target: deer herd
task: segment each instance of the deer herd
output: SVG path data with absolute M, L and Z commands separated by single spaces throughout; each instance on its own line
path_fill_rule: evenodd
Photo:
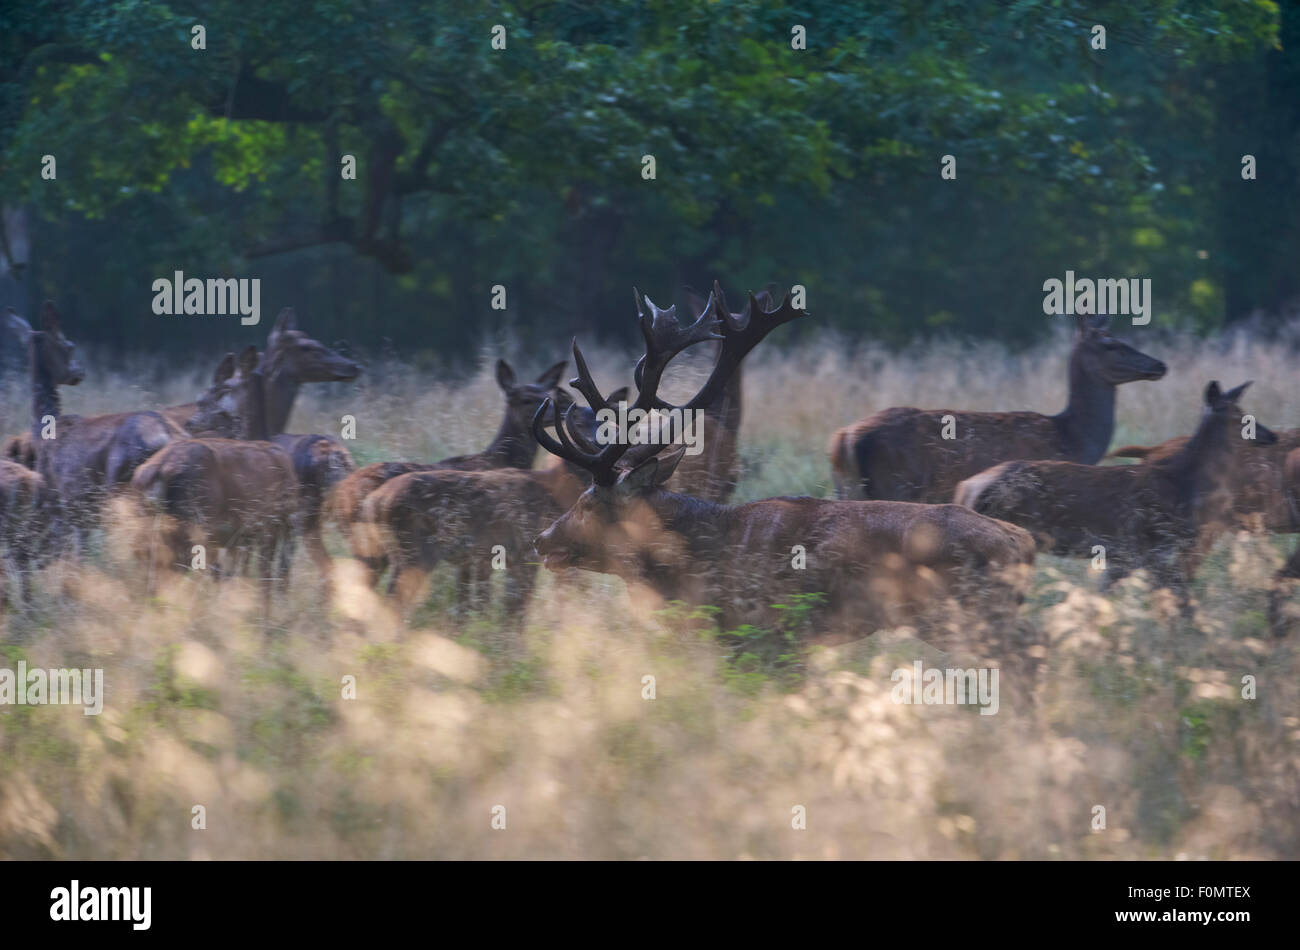
M 560 383 L 566 360 L 526 383 L 501 359 L 495 373 L 506 403 L 499 428 L 483 452 L 431 462 L 385 461 L 358 468 L 342 440 L 325 434 L 286 434 L 298 389 L 303 383 L 356 380 L 363 367 L 299 330 L 293 309 L 281 311 L 261 353 L 253 346 L 223 358 L 196 403 L 86 417 L 63 414 L 59 390 L 85 378 L 53 303 L 45 303 L 37 329 L 9 308 L 4 326 L 26 346 L 33 394 L 30 429 L 5 440 L 0 468 L 0 609 L 12 587 L 27 601 L 33 573 L 55 557 L 81 558 L 111 499 L 133 506 L 144 535 L 134 546 L 147 591 L 166 573 L 203 568 L 217 578 L 251 570 L 259 580 L 264 613 L 289 580 L 292 553 L 300 541 L 323 583 L 330 584 L 334 562 L 324 543 L 324 526 L 335 526 L 372 587 L 381 583 L 405 610 L 424 599 L 432 571 L 444 561 L 457 567 L 457 608 L 478 611 L 491 595 L 491 577 L 503 574 L 505 625 L 520 629 L 542 565 L 565 581 L 573 570 L 615 575 L 663 599 L 716 609 L 721 629 L 779 626 L 782 607 L 809 594 L 814 640 L 853 639 L 895 623 L 917 623 L 922 637 L 946 649 L 954 615 L 1012 622 L 1030 586 L 1036 553 L 1104 560 L 1103 587 L 1140 568 L 1190 611 L 1189 585 L 1214 540 L 1226 530 L 1300 532 L 1300 430 L 1275 433 L 1245 416 L 1240 400 L 1248 382 L 1225 391 L 1210 381 L 1196 432 L 1153 447 L 1128 446 L 1109 453 L 1136 463 L 1103 465 L 1114 431 L 1117 386 L 1165 376 L 1166 365 L 1112 335 L 1105 319 L 1080 315 L 1069 363 L 1067 406 L 1058 414 L 888 408 L 833 434 L 829 453 L 836 498 L 780 497 L 730 505 L 740 475 L 741 369 L 745 356 L 774 330 L 807 314 L 767 293 L 752 295 L 733 313 L 717 283 L 707 298 L 690 295 L 691 320 L 634 295 L 644 351 L 633 372 L 632 416 L 680 410 L 702 414 L 704 452 L 687 456 L 685 446 L 610 433 L 598 422 L 628 405 L 630 390 L 602 391 L 574 340 L 576 400 Z M 702 343 L 716 350 L 711 372 L 691 398 L 671 404 L 659 392 L 672 360 Z M 1300 547 L 1271 591 L 1270 617 L 1276 633 L 1285 633 L 1283 579 L 1300 577 Z M 539 445 L 552 458 L 534 469 Z

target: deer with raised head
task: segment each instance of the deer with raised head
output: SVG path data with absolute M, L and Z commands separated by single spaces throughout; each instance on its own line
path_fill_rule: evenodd
M 176 570 L 191 567 L 194 545 L 203 545 L 205 562 L 209 551 L 215 561 L 219 549 L 228 551 L 232 573 L 247 559 L 257 559 L 264 614 L 269 614 L 271 588 L 274 581 L 287 582 L 293 531 L 301 505 L 300 486 L 288 452 L 266 439 L 265 389 L 255 347 L 249 346 L 241 355 L 237 374 L 229 383 L 238 394 L 238 438 L 189 438 L 171 442 L 137 469 L 130 484 L 154 519 L 154 528 L 161 541 L 161 557 L 153 543 L 144 548 L 154 567 L 161 561 Z M 150 570 L 150 587 L 155 575 Z
M 829 454 L 838 497 L 950 503 L 957 483 L 1000 462 L 1021 459 L 1049 459 L 1091 464 L 1101 459 L 1114 433 L 1117 386 L 1137 380 L 1158 380 L 1166 374 L 1166 364 L 1143 353 L 1109 333 L 1107 317 L 1078 316 L 1076 338 L 1069 361 L 1069 398 L 1066 408 L 1055 416 L 1026 411 L 992 412 L 891 408 L 834 433 Z
M 799 594 L 823 594 L 820 638 L 869 635 L 877 624 L 921 614 L 934 602 L 952 594 L 969 605 L 975 582 L 997 589 L 996 599 L 1014 605 L 1024 595 L 1035 549 L 1026 531 L 956 506 L 783 497 L 728 507 L 666 490 L 685 448 L 660 457 L 661 445 L 629 447 L 625 438 L 594 444 L 552 408 L 556 438 L 541 429 L 548 406 L 534 419 L 534 434 L 547 450 L 591 474 L 593 483 L 567 512 L 537 537 L 534 545 L 548 570 L 572 568 L 619 575 L 629 582 L 646 586 L 663 599 L 719 607 L 724 631 L 748 622 L 773 627 L 778 613 L 773 606 Z M 746 311 L 738 317 L 717 306 L 716 298 L 696 322 L 684 328 L 671 310 L 639 315 L 647 349 L 637 368 L 638 393 L 633 409 L 665 408 L 657 393 L 662 374 L 676 354 L 705 339 L 722 341 L 713 371 L 695 396 L 678 408 L 689 411 L 712 403 L 745 355 L 774 329 L 804 314 L 789 302 L 765 311 L 751 294 Z M 575 342 L 578 377 L 571 382 L 598 415 L 613 409 L 594 383 Z
M 389 564 L 383 547 L 375 547 L 373 532 L 353 530 L 359 519 L 362 504 L 369 494 L 390 480 L 409 473 L 447 469 L 478 471 L 506 468 L 531 468 L 537 452 L 537 444 L 531 433 L 531 419 L 543 402 L 555 393 L 567 361 L 562 361 L 549 368 L 532 383 L 519 383 L 512 367 L 502 358 L 496 365 L 496 380 L 505 397 L 505 410 L 498 431 L 486 449 L 480 453 L 450 457 L 434 463 L 384 462 L 370 464 L 351 473 L 337 485 L 328 503 L 330 516 L 347 538 L 354 555 L 367 569 L 370 583 L 375 583 Z M 472 583 L 467 570 L 462 572 L 462 583 Z M 567 401 L 567 395 L 557 397 Z
M 31 442 L 37 469 L 56 496 L 60 536 L 65 522 L 80 541 L 98 521 L 103 503 L 111 490 L 128 482 L 138 466 L 171 440 L 184 437 L 186 433 L 157 412 L 147 411 L 88 416 L 63 415 L 58 387 L 79 385 L 85 374 L 73 355 L 74 345 L 64 336 L 54 303 L 46 301 L 42 313 L 40 330 L 35 330 L 9 307 L 5 321 L 28 347 L 32 378 L 33 404 Z
M 355 531 L 371 531 L 371 547 L 385 552 L 394 569 L 388 587 L 405 607 L 419 600 L 430 572 L 441 562 L 487 565 L 498 557 L 503 559 L 506 622 L 521 625 L 540 566 L 533 554 L 533 538 L 568 509 L 591 482 L 587 471 L 556 458 L 553 464 L 537 469 L 505 468 L 482 471 L 439 470 L 407 473 L 389 481 L 365 498 Z M 592 410 L 577 407 L 565 417 L 591 441 L 596 438 L 597 424 Z M 472 587 L 466 599 L 471 608 L 479 606 L 476 587 Z M 474 585 L 491 572 L 473 571 Z M 627 396 L 626 388 L 610 395 L 613 401 Z
M 1173 590 L 1185 612 L 1190 606 L 1187 588 L 1205 554 L 1227 525 L 1231 504 L 1234 445 L 1243 439 L 1242 411 L 1237 401 L 1249 382 L 1225 392 L 1213 381 L 1205 388 L 1202 418 L 1195 433 L 1176 451 L 1141 465 L 1100 466 L 1058 461 L 1014 461 L 1002 463 L 961 482 L 955 494 L 959 504 L 1028 529 L 1040 543 L 1040 549 L 1060 556 L 1094 558 L 1100 545 L 1105 559 L 1104 587 L 1138 569 L 1148 568 L 1156 584 Z M 1255 425 L 1249 446 L 1267 446 L 1276 443 L 1276 434 L 1261 425 Z
M 266 383 L 267 427 L 271 435 L 282 434 L 287 427 L 298 392 L 303 383 L 353 381 L 360 375 L 362 368 L 358 363 L 298 329 L 296 311 L 291 307 L 285 307 L 279 313 L 270 333 L 260 366 Z M 209 417 L 211 426 L 202 415 L 196 418 L 200 403 L 192 402 L 158 410 L 172 422 L 194 436 L 220 435 L 223 427 L 222 419 Z M 228 419 L 224 425 L 228 428 L 231 424 Z

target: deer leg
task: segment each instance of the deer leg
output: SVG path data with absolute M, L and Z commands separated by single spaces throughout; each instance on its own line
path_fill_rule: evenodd
M 507 572 L 505 579 L 505 617 L 507 624 L 517 627 L 521 633 L 528 604 L 536 584 L 537 568 L 533 565 L 525 563 L 514 567 Z

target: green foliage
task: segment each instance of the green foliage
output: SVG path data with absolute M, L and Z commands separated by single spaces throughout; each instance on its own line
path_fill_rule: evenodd
M 0 11 L 0 200 L 36 210 L 31 295 L 78 296 L 83 336 L 104 338 L 109 315 L 128 314 L 164 345 L 192 344 L 205 331 L 187 326 L 161 335 L 147 310 L 151 279 L 169 273 L 261 275 L 271 307 L 294 302 L 325 334 L 369 327 L 399 343 L 465 348 L 503 316 L 487 309 L 491 284 L 510 287 L 513 328 L 546 336 L 590 324 L 630 336 L 629 284 L 666 298 L 684 283 L 757 288 L 771 280 L 808 286 L 810 311 L 842 327 L 901 340 L 923 331 L 1032 336 L 1044 330 L 1041 282 L 1064 273 L 1151 276 L 1161 321 L 1181 315 L 1204 326 L 1300 291 L 1293 273 L 1300 165 L 1290 113 L 1300 80 L 1284 39 L 1300 39 L 1300 16 L 1263 0 L 1235 3 L 913 0 L 804 6 L 740 0 L 613 4 L 513 2 L 482 11 L 444 0 L 385 4 L 378 16 L 341 1 L 315 4 L 207 2 L 197 14 L 164 3 L 36 0 Z M 1239 157 L 1258 152 L 1261 181 L 1240 181 Z M 357 156 L 357 180 L 338 180 L 340 155 Z M 940 157 L 956 156 L 958 180 L 939 180 Z M 58 180 L 39 177 L 43 154 L 58 157 Z M 1093 23 L 1109 30 L 1104 52 L 1089 47 Z M 807 50 L 791 49 L 791 25 L 807 27 Z M 490 49 L 492 25 L 507 27 L 507 49 Z M 207 49 L 191 49 L 190 26 L 205 25 Z M 641 179 L 641 158 L 655 155 L 657 179 Z

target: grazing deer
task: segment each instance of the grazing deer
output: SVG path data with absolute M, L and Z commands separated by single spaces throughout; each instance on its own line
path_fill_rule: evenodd
M 407 473 L 392 479 L 366 496 L 354 532 L 370 532 L 370 549 L 383 551 L 394 568 L 388 587 L 406 607 L 418 600 L 428 574 L 442 561 L 450 560 L 462 565 L 487 565 L 499 553 L 504 559 L 506 621 L 520 626 L 535 584 L 539 564 L 533 554 L 533 538 L 568 509 L 591 482 L 587 471 L 556 458 L 553 464 L 537 469 L 504 468 L 484 471 L 439 470 Z M 568 417 L 570 426 L 581 429 L 588 439 L 595 439 L 597 428 L 594 412 L 577 407 Z M 471 571 L 473 585 L 467 599 L 471 607 L 477 607 L 477 585 L 487 574 L 486 570 Z M 610 396 L 611 400 L 626 398 L 625 388 Z
M 347 538 L 354 555 L 367 568 L 370 583 L 374 584 L 387 567 L 387 557 L 383 550 L 374 547 L 371 532 L 354 532 L 353 527 L 359 518 L 362 504 L 368 495 L 389 480 L 409 473 L 445 469 L 480 471 L 504 468 L 531 468 L 537 452 L 537 444 L 531 433 L 531 421 L 538 408 L 556 389 L 567 362 L 562 361 L 549 368 L 532 383 L 518 383 L 514 369 L 502 358 L 496 365 L 496 379 L 506 398 L 505 411 L 497 433 L 484 451 L 476 454 L 451 457 L 435 463 L 393 462 L 372 463 L 351 473 L 337 485 L 329 501 L 329 514 Z M 462 582 L 469 583 L 467 572 L 462 571 Z M 557 398 L 571 402 L 566 393 Z
M 145 411 L 84 417 L 62 414 L 59 386 L 80 384 L 84 374 L 80 364 L 72 355 L 75 346 L 64 336 L 54 304 L 46 300 L 41 317 L 41 330 L 35 330 L 9 307 L 6 324 L 28 345 L 33 391 L 33 414 L 31 441 L 38 470 L 58 500 L 59 536 L 64 522 L 70 527 L 81 542 L 98 521 L 102 504 L 111 490 L 128 482 L 137 467 L 163 446 L 186 433 L 157 412 Z
M 6 606 L 8 585 L 6 574 L 12 573 L 17 576 L 24 601 L 29 598 L 31 571 L 48 551 L 43 533 L 49 522 L 54 500 L 41 475 L 31 469 L 6 459 L 0 461 L 0 611 Z
M 1139 351 L 1109 333 L 1107 317 L 1077 317 L 1078 334 L 1069 361 L 1069 402 L 1063 411 L 1053 416 L 1032 412 L 979 412 L 891 408 L 834 433 L 829 454 L 838 497 L 886 499 L 938 503 L 951 501 L 957 483 L 998 463 L 1018 459 L 1051 459 L 1093 464 L 1103 456 L 1114 432 L 1116 387 L 1135 380 L 1158 380 L 1166 373 L 1166 364 Z M 953 438 L 945 438 L 945 416 L 952 416 Z
M 157 517 L 163 548 L 172 569 L 183 569 L 189 564 L 194 544 L 212 551 L 227 549 L 233 571 L 247 558 L 257 557 L 264 615 L 269 615 L 271 586 L 276 581 L 287 582 L 293 530 L 300 504 L 300 487 L 288 452 L 267 440 L 265 391 L 257 364 L 256 348 L 250 346 L 241 357 L 241 376 L 246 377 L 241 400 L 245 439 L 211 438 L 176 440 L 138 468 L 131 481 L 131 487 Z M 148 550 L 149 557 L 157 563 L 153 549 Z
M 1196 432 L 1176 451 L 1141 465 L 1099 466 L 1060 461 L 1007 461 L 963 481 L 955 492 L 958 503 L 984 514 L 1023 526 L 1039 540 L 1040 549 L 1061 556 L 1093 558 L 1101 545 L 1105 560 L 1105 587 L 1140 567 L 1150 569 L 1156 584 L 1172 589 L 1185 611 L 1190 608 L 1187 587 L 1203 557 L 1225 525 L 1230 507 L 1234 441 L 1241 439 L 1242 412 L 1237 401 L 1249 382 L 1223 393 L 1216 381 L 1205 388 L 1203 414 Z M 1276 443 L 1275 433 L 1257 424 L 1252 445 L 1265 446 Z
M 1028 532 L 955 506 L 785 497 L 727 507 L 665 490 L 684 453 L 684 447 L 659 458 L 660 445 L 630 447 L 621 440 L 598 446 L 572 427 L 554 410 L 555 439 L 541 429 L 545 405 L 534 419 L 534 435 L 549 452 L 590 473 L 593 483 L 569 510 L 535 539 L 535 548 L 549 570 L 572 568 L 612 574 L 649 586 L 662 598 L 720 607 L 723 630 L 748 622 L 772 626 L 778 613 L 772 605 L 796 594 L 822 594 L 840 626 L 836 633 L 865 637 L 875 624 L 918 614 L 939 597 L 951 593 L 965 600 L 972 579 L 992 585 L 1006 584 L 1011 601 L 1023 596 L 1035 551 Z M 745 314 L 733 316 L 713 300 L 698 321 L 684 328 L 671 310 L 639 315 L 647 350 L 637 367 L 638 394 L 633 408 L 664 407 L 656 392 L 664 370 L 675 355 L 702 340 L 722 340 L 714 369 L 700 391 L 680 408 L 692 409 L 711 404 L 745 355 L 775 328 L 804 314 L 786 299 L 779 307 L 765 311 L 751 294 Z M 609 410 L 609 401 L 599 392 L 575 343 L 578 377 L 571 382 L 594 411 Z

